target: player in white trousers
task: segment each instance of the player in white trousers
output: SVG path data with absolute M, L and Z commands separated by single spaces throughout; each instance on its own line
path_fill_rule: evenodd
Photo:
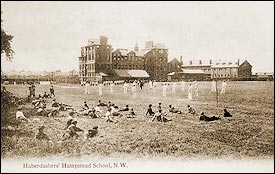
M 102 88 L 103 84 L 101 82 L 99 85 L 98 83 L 99 95 L 100 96 L 102 96 Z
M 113 94 L 113 89 L 114 83 L 112 81 L 110 84 L 110 94 Z
M 163 97 L 166 97 L 167 95 L 167 84 L 164 84 L 163 87 Z
M 176 94 L 176 82 L 173 82 L 172 87 L 172 94 Z
M 85 84 L 85 94 L 90 94 L 90 88 L 89 90 L 90 86 L 90 84 L 91 83 L 87 82 Z
M 212 84 L 211 91 L 214 92 L 216 92 L 216 83 L 213 79 Z
M 190 83 L 188 90 L 188 100 L 191 101 L 192 100 L 192 96 L 193 88 L 192 84 Z
M 127 94 L 128 86 L 129 86 L 125 81 L 123 86 L 124 92 L 124 94 Z
M 221 86 L 222 90 L 221 88 L 221 94 L 225 94 L 226 90 L 226 88 L 227 84 L 225 80 L 222 82 L 222 88 Z

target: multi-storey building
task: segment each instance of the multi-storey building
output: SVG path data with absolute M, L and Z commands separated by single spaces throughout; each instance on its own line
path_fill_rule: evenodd
M 129 69 L 127 70 L 134 69 L 138 69 L 143 70 L 144 68 L 144 58 L 142 57 L 137 56 L 135 51 L 130 51 L 127 49 L 116 49 L 112 54 L 113 68 L 116 69 Z
M 212 61 L 210 58 L 209 63 L 207 62 L 202 62 L 202 60 L 200 60 L 197 62 L 195 62 L 191 60 L 190 59 L 189 64 L 187 64 L 183 63 L 182 68 L 185 70 L 202 70 L 205 74 L 205 78 L 210 78 L 211 76 L 211 67 L 213 64 L 212 65 Z
M 167 80 L 168 64 L 168 49 L 162 44 L 151 41 L 146 42 L 145 49 L 139 50 L 136 42 L 134 50 L 122 49 L 118 49 L 112 52 L 112 46 L 107 44 L 108 40 L 105 36 L 101 36 L 99 41 L 97 40 L 90 40 L 88 45 L 81 48 L 81 55 L 79 58 L 79 74 L 82 81 L 95 81 L 99 80 L 101 74 L 103 73 L 111 77 L 115 75 L 114 69 L 139 70 L 145 70 L 149 74 L 151 79 L 158 80 Z
M 108 38 L 104 36 L 100 36 L 100 40 L 94 39 L 89 40 L 88 45 L 81 47 L 81 55 L 79 58 L 79 74 L 81 81 L 93 81 L 100 80 L 97 78 L 101 78 L 100 74 L 104 73 L 105 74 L 111 74 L 112 72 L 112 46 L 108 44 Z
M 168 64 L 168 49 L 162 44 L 158 43 L 154 44 L 153 41 L 148 41 L 147 43 L 146 41 L 146 46 L 145 50 L 140 50 L 143 51 L 144 51 L 144 70 L 148 72 L 151 78 L 152 79 L 160 81 L 163 80 L 167 80 Z

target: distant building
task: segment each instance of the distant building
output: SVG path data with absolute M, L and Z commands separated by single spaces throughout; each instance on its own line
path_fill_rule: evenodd
M 182 67 L 182 57 L 180 57 L 180 61 L 175 58 L 173 59 L 169 62 L 168 63 L 168 70 L 169 74 L 171 72 L 177 72 L 181 71 Z
M 241 64 L 239 59 L 235 62 L 231 61 L 227 62 L 223 61 L 216 61 L 214 64 L 211 59 L 210 59 L 208 63 L 202 62 L 200 59 L 199 61 L 194 63 L 191 59 L 188 64 L 183 64 L 182 67 L 185 70 L 201 70 L 206 73 L 205 74 L 205 78 L 207 79 L 212 78 L 248 78 L 252 77 L 252 67 L 250 63 L 246 60 Z
M 115 69 L 134 70 L 145 70 L 149 74 L 151 79 L 158 80 L 167 80 L 168 64 L 168 50 L 163 44 L 159 43 L 155 43 L 151 41 L 146 42 L 145 49 L 139 49 L 137 43 L 135 44 L 134 50 L 122 49 L 117 49 L 113 52 L 111 45 L 108 45 L 108 40 L 105 36 L 101 36 L 99 40 L 94 39 L 89 41 L 88 45 L 81 48 L 81 55 L 79 58 L 79 76 L 82 81 L 97 81 L 101 78 L 100 74 L 104 74 L 112 79 L 116 75 L 114 71 Z
M 99 78 L 103 78 L 99 75 L 102 73 L 107 74 L 111 74 L 112 72 L 112 46 L 108 44 L 108 38 L 104 36 L 100 36 L 100 40 L 94 39 L 89 40 L 88 45 L 81 47 L 81 55 L 79 58 L 79 72 L 80 80 L 83 81 L 95 81 Z
M 209 62 L 202 62 L 202 60 L 200 60 L 197 62 L 195 62 L 191 60 L 187 63 L 183 63 L 182 68 L 182 69 L 187 70 L 200 70 L 204 72 L 205 74 L 205 78 L 211 78 L 211 67 L 213 64 L 211 59 L 210 58 Z
M 175 81 L 180 80 L 189 81 L 200 80 L 204 80 L 205 78 L 205 72 L 201 70 L 195 69 L 194 70 L 188 69 L 182 69 L 182 71 L 176 72 L 172 72 L 166 75 L 168 75 L 168 80 L 172 80 Z

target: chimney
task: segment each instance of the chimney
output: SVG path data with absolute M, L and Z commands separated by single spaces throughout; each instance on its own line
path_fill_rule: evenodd
M 190 59 L 189 64 L 192 65 L 192 60 L 191 61 Z
M 105 36 L 100 36 L 100 45 L 107 45 L 108 42 L 108 38 Z
M 182 60 L 182 56 L 180 56 L 180 63 L 182 64 L 183 63 Z
M 240 63 L 240 59 L 237 60 L 237 64 L 239 67 Z
M 200 61 L 199 59 L 199 65 L 203 64 L 202 63 L 201 59 Z
M 212 60 L 211 58 L 209 62 L 210 64 L 211 66 L 212 64 Z

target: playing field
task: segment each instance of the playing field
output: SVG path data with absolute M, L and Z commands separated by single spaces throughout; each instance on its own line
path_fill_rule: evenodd
M 84 94 L 85 88 L 78 85 L 64 85 L 58 84 L 54 86 L 57 101 L 73 106 L 77 111 L 83 105 L 83 101 L 87 101 L 89 106 L 95 106 L 99 99 L 105 102 L 111 101 L 121 108 L 128 104 L 130 108 L 134 108 L 134 112 L 138 115 L 134 118 L 114 117 L 119 123 L 107 123 L 104 118 L 93 119 L 88 117 L 81 116 L 77 118 L 79 127 L 85 130 L 91 129 L 94 126 L 98 126 L 99 134 L 90 140 L 83 141 L 82 139 L 77 141 L 58 143 L 62 136 L 66 118 L 61 116 L 68 114 L 62 111 L 60 115 L 53 118 L 32 115 L 28 115 L 30 104 L 26 105 L 26 115 L 33 119 L 37 118 L 40 119 L 31 123 L 21 124 L 19 128 L 22 132 L 20 136 L 6 137 L 1 145 L 16 141 L 17 143 L 12 145 L 9 151 L 6 147 L 2 147 L 2 153 L 5 157 L 24 156 L 65 156 L 88 155 L 98 154 L 106 156 L 121 156 L 125 155 L 140 156 L 153 156 L 198 157 L 202 156 L 213 157 L 226 157 L 238 158 L 251 157 L 256 158 L 269 157 L 273 157 L 274 153 L 274 82 L 239 82 L 233 81 L 227 83 L 227 87 L 226 94 L 220 94 L 221 82 L 218 83 L 218 106 L 217 108 L 216 93 L 211 93 L 211 82 L 199 82 L 199 97 L 193 96 L 193 101 L 189 102 L 187 98 L 188 83 L 187 81 L 183 92 L 179 83 L 177 84 L 176 93 L 172 95 L 171 84 L 167 91 L 167 97 L 162 97 L 162 88 L 159 83 L 154 93 L 149 89 L 149 85 L 145 84 L 144 89 L 137 88 L 137 97 L 133 98 L 130 87 L 127 94 L 123 94 L 123 85 L 118 85 L 114 87 L 114 94 L 109 94 L 109 86 L 103 87 L 103 95 L 99 97 L 97 87 L 91 87 L 89 95 Z M 160 101 L 164 111 L 168 111 L 168 105 L 171 104 L 176 108 L 186 112 L 188 103 L 198 112 L 202 111 L 209 116 L 221 114 L 222 119 L 218 121 L 208 122 L 199 121 L 199 115 L 195 116 L 188 114 L 167 114 L 173 121 L 164 123 L 160 122 L 151 122 L 151 117 L 145 115 L 149 104 L 153 104 L 153 110 L 157 112 L 157 106 Z M 22 97 L 26 97 L 28 93 L 28 85 L 7 85 L 6 89 L 14 94 Z M 48 145 L 48 143 L 39 141 L 34 138 L 40 125 L 45 125 L 46 127 L 44 132 L 53 139 L 53 144 Z M 45 85 L 36 85 L 36 94 L 49 93 L 49 86 Z M 225 118 L 222 116 L 225 106 L 233 114 L 233 118 Z M 47 102 L 51 102 L 50 98 Z

